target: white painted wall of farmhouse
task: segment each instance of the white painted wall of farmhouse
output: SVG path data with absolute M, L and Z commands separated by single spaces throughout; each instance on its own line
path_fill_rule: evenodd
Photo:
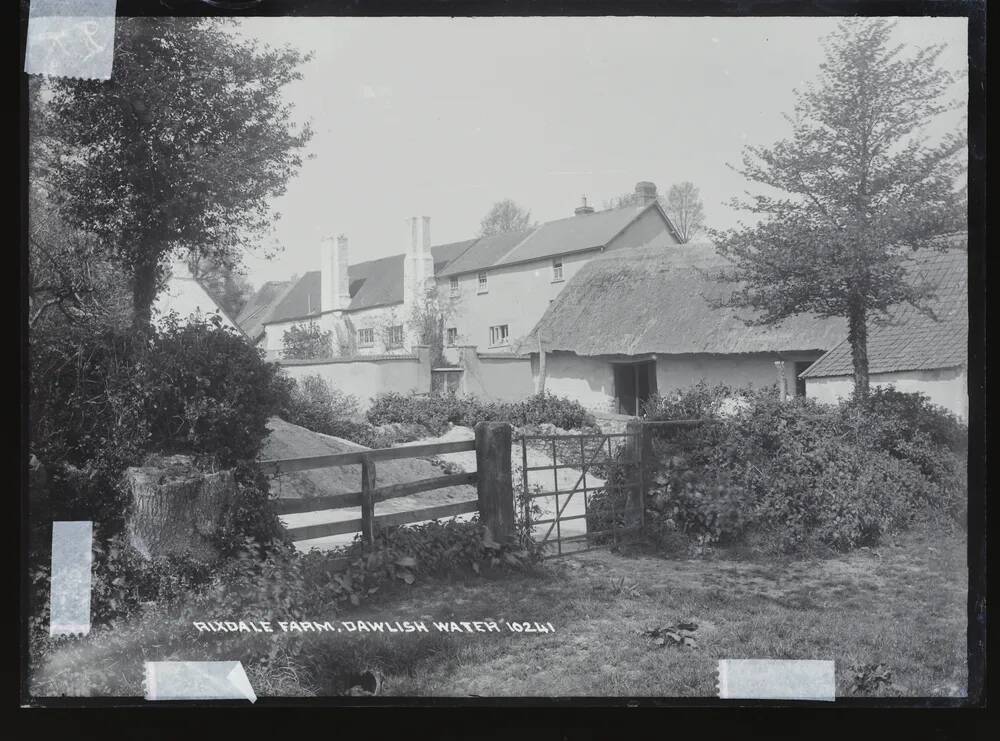
M 908 393 L 921 392 L 927 395 L 933 403 L 944 407 L 955 414 L 961 419 L 968 421 L 968 399 L 967 376 L 964 368 L 925 370 L 870 374 L 870 386 L 893 386 L 899 391 Z M 848 398 L 853 392 L 853 378 L 848 375 L 822 378 L 806 378 L 806 396 L 828 403 L 835 403 L 842 398 Z

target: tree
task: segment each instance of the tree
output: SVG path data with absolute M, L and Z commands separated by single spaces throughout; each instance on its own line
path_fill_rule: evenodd
M 239 38 L 228 20 L 196 18 L 130 18 L 117 18 L 114 73 L 109 81 L 49 78 L 43 103 L 32 113 L 40 119 L 38 129 L 49 141 L 35 150 L 41 161 L 38 168 L 57 209 L 70 226 L 93 235 L 126 272 L 132 293 L 133 327 L 143 330 L 149 327 L 152 304 L 164 278 L 169 253 L 201 255 L 224 264 L 271 224 L 270 200 L 283 193 L 288 180 L 302 164 L 299 152 L 312 136 L 308 125 L 297 131 L 281 92 L 288 83 L 300 78 L 299 65 L 309 58 L 290 48 L 275 49 Z
M 321 359 L 328 359 L 333 357 L 333 332 L 329 330 L 324 330 L 314 321 L 307 324 L 295 324 L 283 332 L 282 339 L 282 357 L 286 359 L 306 360 Z
M 236 317 L 242 310 L 253 293 L 253 286 L 247 279 L 240 266 L 196 254 L 189 258 L 188 265 L 193 277 L 197 279 L 220 306 L 232 317 Z
M 665 200 L 661 201 L 665 211 L 677 230 L 679 239 L 682 244 L 689 242 L 704 226 L 704 212 L 698 189 L 692 182 L 686 181 L 671 186 Z
M 429 346 L 432 367 L 443 367 L 451 365 L 445 356 L 446 338 L 446 321 L 454 315 L 455 305 L 451 299 L 443 299 L 436 287 L 429 287 L 421 300 L 414 304 L 410 312 L 409 327 L 418 344 Z
M 28 285 L 28 325 L 33 337 L 56 317 L 62 321 L 78 323 L 91 320 L 102 326 L 127 326 L 129 320 L 128 295 L 116 278 L 115 266 L 109 261 L 91 236 L 65 226 L 36 184 L 30 184 L 28 199 L 29 222 L 28 237 L 29 280 Z
M 521 231 L 529 228 L 533 225 L 531 221 L 531 214 L 511 199 L 505 199 L 495 203 L 485 217 L 481 220 L 480 236 L 489 236 L 501 233 Z
M 964 131 L 929 143 L 923 128 L 929 121 L 959 104 L 943 100 L 954 75 L 940 68 L 937 62 L 942 46 L 920 47 L 908 55 L 891 42 L 893 25 L 885 20 L 845 20 L 825 41 L 826 52 L 817 83 L 797 94 L 790 137 L 768 147 L 746 147 L 739 173 L 772 190 L 732 204 L 759 217 L 756 224 L 711 234 L 720 254 L 729 259 L 733 269 L 721 271 L 718 278 L 743 282 L 725 303 L 758 311 L 751 324 L 775 324 L 798 313 L 846 317 L 853 364 L 855 396 L 866 397 L 869 389 L 867 344 L 868 322 L 882 320 L 891 306 L 904 302 L 920 308 L 930 294 L 928 285 L 916 283 L 908 267 L 913 250 L 920 248 L 946 249 L 953 244 L 941 237 L 965 228 L 965 186 L 959 184 L 966 142 Z

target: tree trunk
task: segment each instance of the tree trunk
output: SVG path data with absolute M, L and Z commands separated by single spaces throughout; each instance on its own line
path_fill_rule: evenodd
M 866 398 L 869 393 L 869 368 L 867 342 L 867 314 L 865 305 L 860 297 L 854 296 L 851 300 L 849 307 L 848 326 L 848 340 L 851 347 L 851 351 L 854 375 L 854 393 L 856 398 Z
M 134 330 L 145 332 L 151 327 L 151 315 L 153 303 L 156 297 L 157 269 L 157 264 L 137 263 L 134 267 L 132 286 L 133 320 L 132 325 Z

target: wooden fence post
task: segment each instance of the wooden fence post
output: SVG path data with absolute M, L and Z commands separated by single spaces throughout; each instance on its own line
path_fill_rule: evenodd
M 499 543 L 512 537 L 514 532 L 514 511 L 511 460 L 512 428 L 508 423 L 480 422 L 475 425 L 478 506 L 481 520 L 486 526 L 491 536 Z
M 370 545 L 374 545 L 374 491 L 376 487 L 376 471 L 374 461 L 365 455 L 361 461 L 362 479 L 362 501 L 361 506 L 362 532 L 364 540 Z
M 626 490 L 625 524 L 627 528 L 639 527 L 643 526 L 646 495 L 648 484 L 647 477 L 651 460 L 651 439 L 649 426 L 638 420 L 630 420 L 626 425 L 628 460 L 635 465 L 636 479 L 633 485 L 629 486 Z

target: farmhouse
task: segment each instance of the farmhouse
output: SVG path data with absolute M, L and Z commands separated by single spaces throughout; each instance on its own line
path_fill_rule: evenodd
M 286 290 L 276 288 L 253 302 L 256 314 L 248 310 L 244 322 L 269 357 L 280 357 L 284 332 L 295 325 L 313 322 L 334 333 L 334 353 L 340 357 L 411 354 L 420 341 L 417 316 L 431 292 L 445 323 L 443 330 L 449 346 L 474 346 L 490 352 L 516 353 L 525 337 L 554 298 L 585 263 L 603 252 L 645 246 L 656 250 L 679 243 L 675 229 L 657 201 L 655 184 L 641 181 L 636 187 L 638 205 L 600 211 L 583 204 L 570 217 L 553 221 L 519 232 L 498 234 L 449 244 L 431 245 L 430 217 L 410 218 L 408 252 L 370 261 L 350 264 L 347 237 L 324 238 L 321 249 L 321 270 L 306 273 Z
M 873 324 L 869 329 L 868 344 L 870 384 L 874 386 L 894 386 L 897 390 L 906 392 L 919 391 L 928 395 L 931 401 L 948 409 L 963 419 L 968 419 L 967 369 L 968 357 L 968 300 L 967 233 L 953 237 L 954 243 L 962 247 L 944 252 L 922 252 L 914 256 L 916 281 L 932 285 L 934 293 L 924 311 L 905 304 L 895 307 L 885 321 Z M 800 375 L 808 396 L 822 401 L 831 402 L 850 396 L 853 388 L 853 368 L 850 346 L 845 337 Z
M 240 324 L 230 316 L 220 304 L 213 298 L 208 290 L 193 276 L 184 260 L 175 260 L 171 265 L 170 274 L 165 287 L 158 295 L 153 307 L 154 313 L 160 323 L 170 312 L 175 312 L 183 321 L 191 318 L 206 319 L 216 315 L 223 325 L 241 334 L 245 334 Z
M 805 394 L 805 387 L 795 377 L 842 339 L 846 331 L 844 320 L 801 315 L 773 327 L 748 327 L 733 310 L 717 306 L 733 289 L 712 279 L 712 274 L 725 264 L 710 244 L 690 244 L 666 249 L 639 247 L 600 257 L 581 267 L 541 318 L 526 343 L 532 356 L 532 371 L 538 388 L 575 399 L 594 411 L 634 415 L 640 413 L 642 403 L 650 397 L 703 381 L 734 386 L 783 384 L 787 394 Z

